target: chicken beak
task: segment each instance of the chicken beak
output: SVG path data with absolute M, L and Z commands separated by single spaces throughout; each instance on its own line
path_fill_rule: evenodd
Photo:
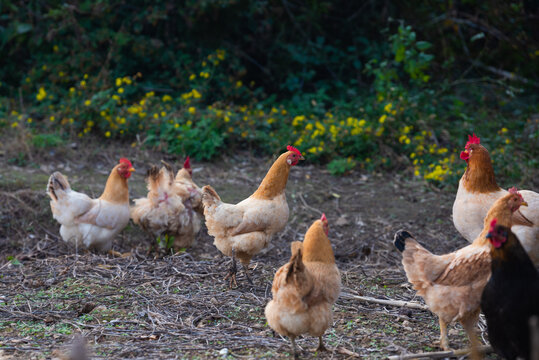
M 528 203 L 524 201 L 521 203 L 521 206 L 526 206 L 527 208 L 528 204 Z
M 299 160 L 305 160 L 305 159 L 303 155 L 300 155 Z
M 135 171 L 135 168 L 134 167 L 130 167 L 128 171 L 131 173 Z

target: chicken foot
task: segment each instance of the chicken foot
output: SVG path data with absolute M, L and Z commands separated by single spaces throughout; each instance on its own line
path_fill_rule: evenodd
M 225 280 L 230 279 L 229 282 L 229 288 L 232 289 L 232 286 L 233 282 L 236 287 L 238 287 L 236 279 L 237 269 L 235 256 L 235 252 L 236 251 L 232 250 L 232 262 L 228 273 L 224 279 Z

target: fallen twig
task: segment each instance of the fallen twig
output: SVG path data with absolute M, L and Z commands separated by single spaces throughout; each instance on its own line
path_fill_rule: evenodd
M 409 359 L 428 358 L 433 359 L 451 357 L 457 357 L 466 355 L 471 353 L 471 349 L 467 348 L 463 349 L 451 351 L 447 351 L 431 352 L 412 354 L 405 354 L 390 356 L 387 358 L 390 360 L 404 360 Z M 493 352 L 492 346 L 484 345 L 478 348 L 477 351 L 480 353 L 485 354 Z
M 341 293 L 340 296 L 342 298 L 354 299 L 366 302 L 376 303 L 386 305 L 401 307 L 405 307 L 414 309 L 425 310 L 429 310 L 428 306 L 419 303 L 411 302 L 396 300 L 387 300 L 374 298 L 372 297 L 360 296 L 347 293 Z

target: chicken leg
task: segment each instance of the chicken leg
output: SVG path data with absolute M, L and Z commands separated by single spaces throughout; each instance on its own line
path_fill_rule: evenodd
M 319 345 L 317 349 L 316 350 L 316 351 L 323 352 L 327 351 L 326 347 L 324 346 L 322 336 L 319 336 Z
M 470 358 L 473 360 L 480 360 L 482 357 L 479 352 L 479 347 L 481 344 L 477 336 L 475 329 L 475 325 L 477 324 L 479 312 L 477 315 L 471 316 L 467 319 L 460 321 L 463 327 L 466 332 L 471 344 L 471 353 Z
M 447 323 L 441 318 L 439 318 L 440 334 L 440 346 L 443 350 L 448 351 L 453 350 L 449 347 L 449 343 L 447 329 Z
M 237 269 L 235 256 L 235 252 L 236 251 L 232 250 L 232 262 L 228 273 L 224 279 L 225 280 L 230 279 L 229 282 L 229 288 L 232 289 L 232 282 L 237 288 L 237 283 L 236 279 Z
M 248 281 L 250 285 L 254 285 L 254 284 L 250 276 L 249 277 L 248 268 L 248 264 L 242 264 L 246 278 Z
M 295 337 L 291 336 L 290 338 L 292 346 L 293 353 L 294 359 L 299 359 L 299 355 L 297 351 L 297 347 L 295 341 Z

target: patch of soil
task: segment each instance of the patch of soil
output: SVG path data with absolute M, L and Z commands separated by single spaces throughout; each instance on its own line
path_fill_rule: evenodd
M 120 156 L 129 157 L 137 170 L 129 181 L 131 200 L 146 195 L 144 174 L 152 163 L 158 164 L 162 157 L 178 168 L 184 160 L 139 148 L 118 148 L 93 145 L 41 156 L 39 162 L 23 167 L 3 165 L 0 181 L 0 254 L 0 335 L 0 358 L 49 358 L 69 351 L 75 334 L 81 334 L 93 359 L 220 358 L 224 356 L 270 358 L 290 356 L 290 342 L 273 333 L 266 323 L 263 309 L 271 297 L 271 285 L 275 271 L 290 258 L 290 241 L 301 240 L 310 224 L 324 212 L 330 222 L 330 235 L 338 266 L 342 273 L 343 293 L 334 307 L 334 326 L 326 331 L 324 339 L 329 352 L 315 355 L 317 339 L 308 336 L 297 339 L 303 357 L 346 358 L 354 357 L 381 358 L 396 354 L 437 350 L 439 332 L 437 318 L 427 311 L 386 306 L 354 300 L 353 294 L 387 299 L 423 302 L 407 282 L 401 264 L 401 257 L 392 244 L 393 234 L 400 229 L 408 229 L 428 248 L 436 253 L 452 251 L 466 244 L 452 225 L 451 212 L 454 194 L 430 188 L 423 183 L 397 174 L 387 175 L 354 172 L 345 177 L 334 177 L 323 168 L 305 163 L 292 169 L 287 187 L 290 216 L 288 226 L 252 261 L 251 272 L 255 286 L 249 286 L 240 269 L 237 289 L 230 290 L 224 278 L 230 262 L 213 245 L 213 239 L 202 229 L 195 244 L 184 253 L 162 256 L 148 251 L 156 241 L 131 223 L 115 240 L 113 250 L 132 254 L 124 258 L 79 251 L 63 243 L 58 234 L 59 225 L 52 219 L 45 190 L 48 175 L 57 170 L 68 175 L 73 189 L 98 197 L 110 170 Z M 245 153 L 213 163 L 192 161 L 195 181 L 200 185 L 211 184 L 226 202 L 237 203 L 254 191 L 274 159 L 254 158 Z M 449 335 L 452 348 L 463 348 L 469 344 L 460 326 L 455 326 Z M 486 341 L 485 326 L 480 323 L 482 339 Z

